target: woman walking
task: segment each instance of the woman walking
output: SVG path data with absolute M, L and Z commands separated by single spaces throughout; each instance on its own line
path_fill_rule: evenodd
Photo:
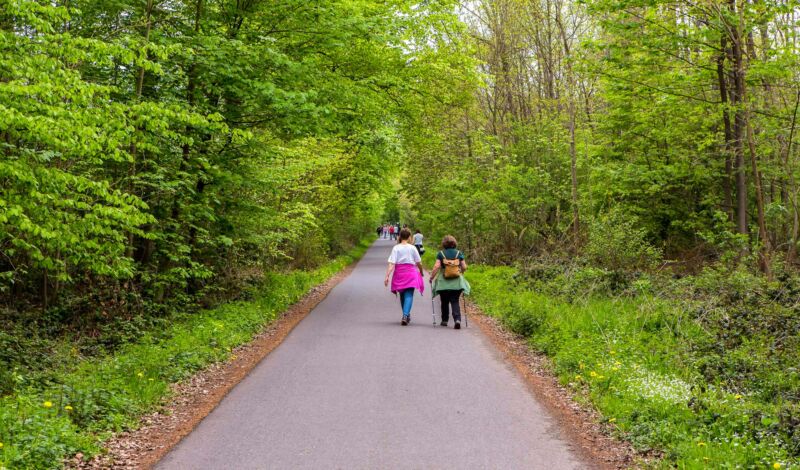
M 471 288 L 463 275 L 467 268 L 463 253 L 457 249 L 457 241 L 452 235 L 446 235 L 442 242 L 442 249 L 437 255 L 437 260 L 431 272 L 430 281 L 432 285 L 432 293 L 433 297 L 439 294 L 441 302 L 441 326 L 447 327 L 451 310 L 455 329 L 461 329 L 461 313 L 459 301 L 462 293 L 469 294 Z
M 388 263 L 384 284 L 388 287 L 391 277 L 391 292 L 399 296 L 402 310 L 402 315 L 401 325 L 407 325 L 410 321 L 410 314 L 413 303 L 414 289 L 420 290 L 421 295 L 424 291 L 423 270 L 420 256 L 416 248 L 410 244 L 411 233 L 408 229 L 404 229 L 399 232 L 399 243 L 393 247 Z

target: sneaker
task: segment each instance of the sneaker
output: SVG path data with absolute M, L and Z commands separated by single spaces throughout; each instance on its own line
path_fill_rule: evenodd
M 404 316 L 401 321 L 401 325 L 405 326 L 407 325 L 409 321 L 408 317 L 406 317 Z
M 458 330 L 459 328 L 460 330 L 461 326 L 460 321 L 456 321 L 454 325 L 454 329 Z
M 442 321 L 440 324 L 440 326 L 446 327 L 448 326 L 448 322 L 446 322 Z

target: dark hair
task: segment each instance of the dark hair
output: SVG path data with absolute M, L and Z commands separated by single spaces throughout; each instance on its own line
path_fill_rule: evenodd
M 419 234 L 420 233 L 421 233 L 419 229 L 417 229 L 415 233 Z
M 399 241 L 408 240 L 411 236 L 411 231 L 406 228 L 404 228 L 400 230 L 399 235 Z
M 455 238 L 451 235 L 447 235 L 443 238 L 442 245 L 443 249 L 455 249 L 457 246 L 457 242 Z

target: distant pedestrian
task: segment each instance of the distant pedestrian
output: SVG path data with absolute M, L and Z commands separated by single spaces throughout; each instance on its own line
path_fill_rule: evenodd
M 441 326 L 447 326 L 451 310 L 455 329 L 461 329 L 461 311 L 459 302 L 462 294 L 469 294 L 471 288 L 463 275 L 467 268 L 463 253 L 457 249 L 457 241 L 452 235 L 446 235 L 442 242 L 442 249 L 437 255 L 437 260 L 431 272 L 430 278 L 433 296 L 439 295 L 441 302 Z
M 395 240 L 398 237 L 401 230 L 400 224 L 398 223 L 397 222 L 394 226 Z
M 423 269 L 420 256 L 415 247 L 410 244 L 411 232 L 407 229 L 402 229 L 399 234 L 400 242 L 394 246 L 388 260 L 388 265 L 384 283 L 388 287 L 391 279 L 391 292 L 399 296 L 401 305 L 402 313 L 401 325 L 405 326 L 409 323 L 415 289 L 419 290 L 421 295 L 424 291 Z
M 391 240 L 394 240 L 395 238 L 395 229 L 394 225 L 390 225 L 389 228 L 389 236 Z
M 382 226 L 378 226 L 376 231 L 378 239 L 379 238 L 380 238 L 382 234 L 383 230 L 383 228 Z
M 424 254 L 424 248 L 423 243 L 424 237 L 421 233 L 420 230 L 416 230 L 414 235 L 413 238 L 413 243 L 420 255 Z

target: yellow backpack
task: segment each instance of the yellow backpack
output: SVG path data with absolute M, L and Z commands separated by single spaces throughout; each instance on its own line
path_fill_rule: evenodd
M 442 256 L 443 260 L 442 261 L 444 268 L 443 275 L 445 279 L 454 279 L 459 277 L 462 275 L 460 266 L 461 262 L 459 258 L 461 253 L 458 251 L 455 258 L 451 260 L 447 258 L 443 251 L 441 251 Z

